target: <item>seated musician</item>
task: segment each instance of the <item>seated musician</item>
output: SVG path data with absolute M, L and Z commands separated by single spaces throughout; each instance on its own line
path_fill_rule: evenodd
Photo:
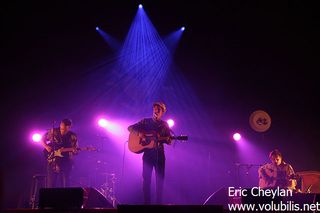
M 282 155 L 279 150 L 275 149 L 275 150 L 271 151 L 269 155 L 269 160 L 270 158 L 271 163 L 268 163 L 261 166 L 258 171 L 259 177 L 259 187 L 262 188 L 275 188 L 277 187 L 285 189 L 296 190 L 297 182 L 295 178 L 295 173 L 292 166 L 284 161 Z

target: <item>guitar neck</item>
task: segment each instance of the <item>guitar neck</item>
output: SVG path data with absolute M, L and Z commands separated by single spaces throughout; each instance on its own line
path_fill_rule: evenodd
M 166 140 L 171 139 L 184 140 L 188 140 L 188 137 L 186 136 L 168 136 L 166 137 L 158 137 L 157 140 Z
M 175 139 L 170 136 L 167 137 L 159 137 L 156 139 L 161 141 L 162 140 Z
M 60 152 L 69 152 L 74 151 L 75 148 L 62 148 L 61 147 Z M 78 149 L 78 151 L 83 149 L 79 148 L 76 148 L 77 151 Z
M 96 151 L 96 148 L 87 147 L 81 148 L 77 147 L 79 148 L 75 148 L 70 147 L 71 148 L 62 148 L 61 147 L 60 152 L 71 152 L 75 150 L 73 149 L 76 149 L 78 151 L 85 151 L 83 150 L 92 151 Z

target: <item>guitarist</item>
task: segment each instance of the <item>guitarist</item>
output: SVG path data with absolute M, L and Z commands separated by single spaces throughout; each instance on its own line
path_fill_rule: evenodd
M 167 123 L 160 119 L 166 111 L 166 105 L 162 102 L 155 102 L 153 105 L 153 114 L 152 118 L 146 118 L 128 127 L 129 132 L 139 135 L 142 143 L 146 142 L 146 137 L 147 133 L 152 133 L 156 136 L 168 138 L 167 140 L 163 141 L 156 141 L 156 142 L 153 148 L 147 149 L 144 150 L 142 160 L 143 158 L 143 184 L 144 204 L 151 204 L 151 184 L 152 172 L 155 168 L 156 186 L 156 203 L 161 204 L 162 200 L 162 196 L 163 188 L 165 173 L 165 160 L 164 143 L 171 144 L 171 139 L 169 138 L 171 135 L 171 131 Z
M 41 142 L 44 147 L 44 153 L 47 160 L 47 188 L 58 187 L 70 187 L 70 174 L 72 170 L 73 164 L 73 157 L 77 152 L 78 143 L 77 136 L 74 132 L 70 131 L 72 125 L 72 121 L 69 119 L 63 119 L 60 123 L 59 128 L 53 128 L 46 132 L 42 138 Z M 62 155 L 64 157 L 56 157 L 53 155 L 55 151 L 62 148 L 74 148 L 73 152 L 63 152 Z
M 271 151 L 269 155 L 269 160 L 270 158 L 271 163 L 268 163 L 260 167 L 258 171 L 259 175 L 259 187 L 262 188 L 274 188 L 278 187 L 280 188 L 292 190 L 296 190 L 296 188 L 297 182 L 295 177 L 295 173 L 291 165 L 283 161 L 282 155 L 279 150 L 275 149 L 275 150 Z

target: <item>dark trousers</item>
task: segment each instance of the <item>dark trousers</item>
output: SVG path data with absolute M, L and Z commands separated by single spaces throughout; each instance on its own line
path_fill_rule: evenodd
M 156 187 L 156 203 L 161 205 L 162 201 L 162 196 L 164 183 L 165 171 L 165 157 L 163 152 L 154 152 L 152 153 L 145 153 L 143 156 L 143 185 L 144 203 L 146 204 L 150 204 L 151 202 L 151 180 L 152 176 L 153 168 L 155 169 Z
M 72 165 L 70 162 L 66 162 L 60 163 L 62 162 L 56 164 L 58 165 L 52 164 L 48 164 L 47 169 L 47 187 L 50 188 L 62 187 L 63 188 L 70 187 L 70 175 L 72 167 Z

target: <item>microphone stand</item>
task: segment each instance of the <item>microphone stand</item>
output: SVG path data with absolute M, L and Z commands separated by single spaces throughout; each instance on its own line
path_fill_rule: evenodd
M 242 167 L 246 168 L 246 175 L 250 174 L 249 173 L 249 170 L 253 167 L 259 167 L 263 165 L 259 164 L 247 164 L 235 163 L 236 169 L 236 186 L 239 187 L 240 187 L 240 167 Z

